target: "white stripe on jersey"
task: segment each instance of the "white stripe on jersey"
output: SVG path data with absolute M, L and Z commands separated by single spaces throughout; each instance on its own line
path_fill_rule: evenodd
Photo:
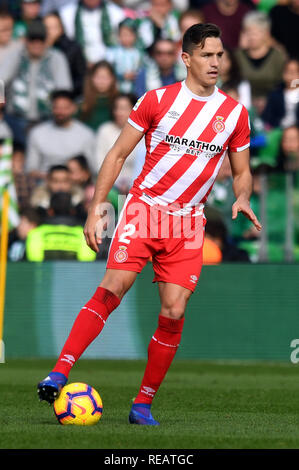
M 226 99 L 224 95 L 219 94 L 219 99 L 208 101 L 206 103 L 182 137 L 188 139 L 200 138 L 200 136 L 210 122 L 211 118 Z M 164 176 L 181 157 L 185 154 L 184 148 L 179 154 L 170 149 L 158 162 L 146 176 L 140 185 L 140 189 L 149 188 L 153 186 Z M 180 183 L 180 178 L 176 183 Z M 184 104 L 184 110 L 187 106 Z M 159 124 L 163 122 L 164 117 Z M 194 163 L 198 163 L 197 159 Z M 204 161 L 205 165 L 208 161 Z M 160 143 L 161 136 L 159 140 Z M 184 103 L 186 103 L 184 99 Z
M 175 109 L 177 113 L 182 114 L 191 102 L 192 98 L 187 95 L 182 87 L 179 92 L 171 106 L 165 115 L 163 116 L 158 125 L 159 127 L 163 126 L 163 133 L 168 134 L 177 122 L 173 118 L 168 117 L 169 113 Z M 152 134 L 151 139 L 150 148 L 149 152 L 152 153 L 164 137 L 157 129 Z
M 237 152 L 240 152 L 244 150 L 250 146 L 249 142 L 248 144 L 245 145 L 241 147 L 237 147 Z
M 144 132 L 144 128 L 140 126 L 129 118 L 128 119 L 128 123 L 129 123 L 138 130 L 142 132 Z

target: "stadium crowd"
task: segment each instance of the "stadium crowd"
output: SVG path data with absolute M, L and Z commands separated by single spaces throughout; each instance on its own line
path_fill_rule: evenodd
M 216 23 L 221 29 L 225 51 L 217 86 L 246 106 L 249 112 L 251 127 L 251 159 L 254 182 L 252 205 L 265 226 L 261 235 L 244 217 L 232 223 L 231 208 L 234 197 L 231 185 L 231 173 L 228 157 L 224 162 L 210 196 L 206 211 L 207 219 L 204 255 L 205 263 L 218 263 L 228 261 L 291 261 L 299 259 L 299 86 L 299 1 L 251 0 L 79 0 L 0 0 L 0 79 L 5 85 L 5 100 L 0 106 L 0 129 L 1 159 L 10 154 L 16 197 L 16 217 L 10 233 L 8 255 L 10 260 L 76 259 L 89 262 L 97 256 L 85 246 L 82 229 L 93 193 L 96 175 L 107 152 L 119 135 L 137 99 L 148 90 L 171 84 L 185 79 L 185 68 L 180 57 L 182 36 L 188 27 L 199 22 Z M 118 195 L 126 195 L 134 179 L 142 168 L 145 156 L 145 144 L 141 142 L 128 158 L 107 199 L 118 210 Z M 110 240 L 107 239 L 97 257 L 106 258 Z M 4 190 L 1 177 L 0 163 L 0 191 Z

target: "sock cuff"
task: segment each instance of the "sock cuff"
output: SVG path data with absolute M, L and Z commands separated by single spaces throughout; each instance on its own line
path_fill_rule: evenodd
M 93 297 L 93 299 L 104 304 L 106 307 L 108 313 L 110 314 L 112 311 L 118 307 L 120 303 L 120 299 L 113 293 L 107 289 L 106 289 L 102 287 L 98 287 Z
M 166 331 L 170 333 L 182 333 L 184 322 L 185 317 L 182 318 L 177 320 L 178 319 L 173 319 L 166 317 L 162 315 L 159 315 L 158 321 L 158 325 L 160 329 Z

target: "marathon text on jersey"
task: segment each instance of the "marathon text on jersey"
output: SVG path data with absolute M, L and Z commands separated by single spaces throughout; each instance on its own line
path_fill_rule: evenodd
M 190 149 L 194 149 L 198 150 L 202 152 L 214 153 L 215 155 L 223 151 L 223 146 L 221 145 L 216 145 L 208 142 L 204 142 L 197 140 L 171 135 L 166 135 L 165 140 L 165 142 L 171 145 L 177 145 L 190 148 Z

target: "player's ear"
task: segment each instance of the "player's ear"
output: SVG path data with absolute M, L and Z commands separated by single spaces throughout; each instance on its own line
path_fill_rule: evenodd
M 182 55 L 181 56 L 184 63 L 187 68 L 190 66 L 190 55 L 186 52 L 182 52 Z

